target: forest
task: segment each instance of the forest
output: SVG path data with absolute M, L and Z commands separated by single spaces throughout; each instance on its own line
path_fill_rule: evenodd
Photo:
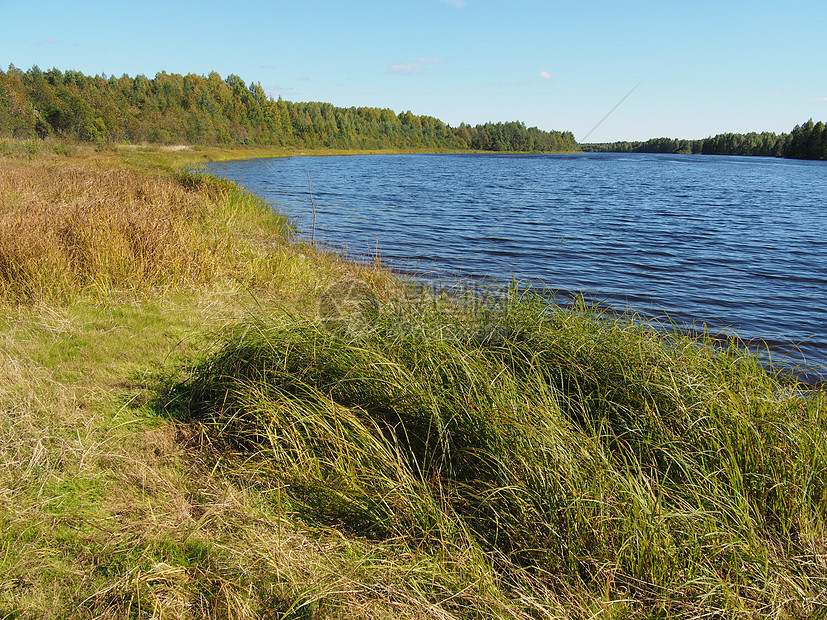
M 0 136 L 28 139 L 54 136 L 105 145 L 119 143 L 143 143 L 227 146 L 233 145 L 349 149 L 464 150 L 504 152 L 610 152 L 677 153 L 764 156 L 804 159 L 827 159 L 827 133 L 823 122 L 810 120 L 787 133 L 725 133 L 701 139 L 654 138 L 646 141 L 578 144 L 571 131 L 545 131 L 518 121 L 452 126 L 430 116 L 370 107 L 344 108 L 321 102 L 294 102 L 270 98 L 259 83 L 246 84 L 237 74 L 223 78 L 214 71 L 207 76 L 158 73 L 153 79 L 145 76 L 89 76 L 77 71 L 41 70 L 36 66 L 25 72 L 11 64 L 6 72 L 0 69 Z
M 815 123 L 811 119 L 802 125 L 798 125 L 789 133 L 777 134 L 770 132 L 740 134 L 736 133 L 725 133 L 702 139 L 691 140 L 664 138 L 656 138 L 645 141 L 624 141 L 608 143 L 580 144 L 581 150 L 590 152 L 672 153 L 757 156 L 779 157 L 801 159 L 827 159 L 827 134 L 824 123 L 820 121 Z
M 36 66 L 26 72 L 10 65 L 7 72 L 0 71 L 0 135 L 25 139 L 53 136 L 101 144 L 146 142 L 168 144 L 276 146 L 308 148 L 365 149 L 412 149 L 553 152 L 579 150 L 572 132 L 544 131 L 515 121 L 453 128 L 433 117 L 370 107 L 343 108 L 320 102 L 292 102 L 268 97 L 259 83 L 247 84 L 235 74 L 224 79 L 214 71 L 207 76 L 158 73 L 153 79 L 142 76 L 89 76 L 77 71 L 41 70 Z

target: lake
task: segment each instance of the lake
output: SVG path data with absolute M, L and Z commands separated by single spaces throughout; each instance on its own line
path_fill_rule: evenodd
M 563 155 L 455 154 L 372 155 L 261 159 L 211 164 L 208 171 L 234 180 L 268 200 L 275 208 L 291 217 L 308 240 L 313 220 L 308 184 L 308 173 L 316 209 L 315 239 L 357 258 L 376 255 L 393 268 L 441 280 L 458 277 L 478 281 L 529 281 L 542 284 L 564 297 L 577 296 L 684 325 L 707 326 L 713 333 L 736 334 L 745 341 L 766 343 L 776 363 L 827 369 L 827 162 L 720 156 L 591 153 Z

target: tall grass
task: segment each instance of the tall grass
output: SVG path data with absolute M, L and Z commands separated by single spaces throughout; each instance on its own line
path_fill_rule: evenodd
M 41 300 L 68 300 L 81 293 L 105 296 L 117 291 L 140 292 L 162 287 L 191 288 L 226 277 L 246 277 L 270 247 L 284 241 L 288 223 L 264 204 L 233 185 L 193 173 L 181 173 L 177 175 L 141 173 L 118 166 L 42 158 L 34 160 L 7 158 L 0 167 L 0 298 L 14 302 Z
M 549 306 L 539 293 L 514 293 L 495 310 L 467 312 L 437 302 L 412 308 L 383 303 L 354 330 L 331 329 L 328 323 L 293 317 L 248 322 L 231 331 L 171 394 L 167 407 L 202 427 L 205 439 L 221 450 L 238 454 L 234 471 L 290 515 L 403 550 L 428 551 L 450 564 L 461 558 L 469 575 L 486 575 L 523 613 L 550 612 L 550 601 L 562 601 L 577 616 L 600 612 L 627 616 L 699 617 L 717 613 L 806 616 L 827 611 L 827 539 L 824 520 L 827 509 L 827 395 L 772 377 L 750 354 L 678 334 L 668 335 L 629 317 L 611 317 L 583 307 L 567 310 Z M 458 596 L 454 611 L 473 615 L 473 604 Z

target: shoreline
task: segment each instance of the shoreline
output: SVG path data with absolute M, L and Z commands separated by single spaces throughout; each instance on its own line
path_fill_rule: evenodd
M 616 294 L 611 298 L 595 296 L 588 291 L 551 289 L 541 280 L 533 279 L 531 285 L 552 291 L 554 295 L 567 299 L 582 297 L 598 307 L 611 306 L 613 313 L 636 313 L 650 321 L 657 321 L 667 330 L 683 329 L 697 333 L 706 331 L 725 346 L 731 341 L 735 346 L 762 354 L 766 364 L 774 359 L 779 370 L 791 371 L 809 384 L 822 384 L 827 376 L 827 367 L 823 365 L 824 355 L 823 341 L 814 338 L 807 343 L 806 337 L 794 332 L 799 337 L 799 341 L 770 336 L 783 328 L 776 329 L 764 315 L 746 312 L 734 315 L 731 321 L 741 320 L 740 327 L 733 327 L 733 323 L 718 319 L 714 313 L 704 315 L 699 312 L 704 309 L 696 304 L 693 309 L 699 311 L 697 316 L 690 315 L 675 301 L 680 301 L 680 297 L 670 296 L 671 291 L 663 293 L 667 302 L 672 302 L 669 310 L 664 309 L 656 300 L 649 299 L 644 295 L 636 295 L 637 305 L 629 301 L 627 294 Z M 464 275 L 449 272 L 435 273 L 431 270 L 420 273 L 406 265 L 403 254 L 405 247 L 396 245 L 391 252 L 396 258 L 392 265 L 395 271 L 420 279 L 439 282 L 445 280 L 464 279 Z M 344 255 L 359 262 L 378 260 L 376 256 L 361 256 L 345 251 Z M 501 275 L 496 281 L 503 287 L 507 287 L 512 279 L 509 275 Z M 370 227 L 359 228 L 359 235 L 372 238 Z M 296 213 L 303 212 L 301 204 L 296 209 L 296 202 L 286 198 Z M 383 234 L 393 246 L 393 234 L 386 230 Z M 777 314 L 769 317 L 779 319 L 778 325 L 784 326 L 783 317 Z M 335 222 L 337 216 L 331 212 L 326 216 Z M 331 246 L 327 249 L 339 253 L 341 249 Z M 698 316 L 712 316 L 708 321 L 701 320 Z M 469 281 L 474 282 L 487 276 L 477 276 Z M 304 198 L 300 192 L 294 195 L 300 201 Z M 310 237 L 309 231 L 303 239 L 309 243 Z M 355 200 L 354 196 L 347 193 L 341 194 Z M 344 164 L 346 170 L 358 169 Z M 481 246 L 480 252 L 484 252 L 489 248 Z M 755 319 L 753 324 L 747 319 Z M 621 289 L 616 286 L 613 292 Z M 222 174 L 219 169 L 215 174 Z

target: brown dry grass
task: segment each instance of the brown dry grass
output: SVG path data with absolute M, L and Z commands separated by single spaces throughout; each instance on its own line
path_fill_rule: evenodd
M 203 206 L 204 194 L 186 188 L 170 177 L 140 175 L 121 169 L 110 170 L 51 160 L 10 160 L 0 168 L 0 295 L 10 300 L 32 300 L 67 299 L 83 291 L 142 290 L 163 286 L 199 285 L 220 275 L 222 257 L 228 249 L 199 231 L 199 224 L 208 229 Z M 220 189 L 217 183 L 209 197 L 218 204 Z

